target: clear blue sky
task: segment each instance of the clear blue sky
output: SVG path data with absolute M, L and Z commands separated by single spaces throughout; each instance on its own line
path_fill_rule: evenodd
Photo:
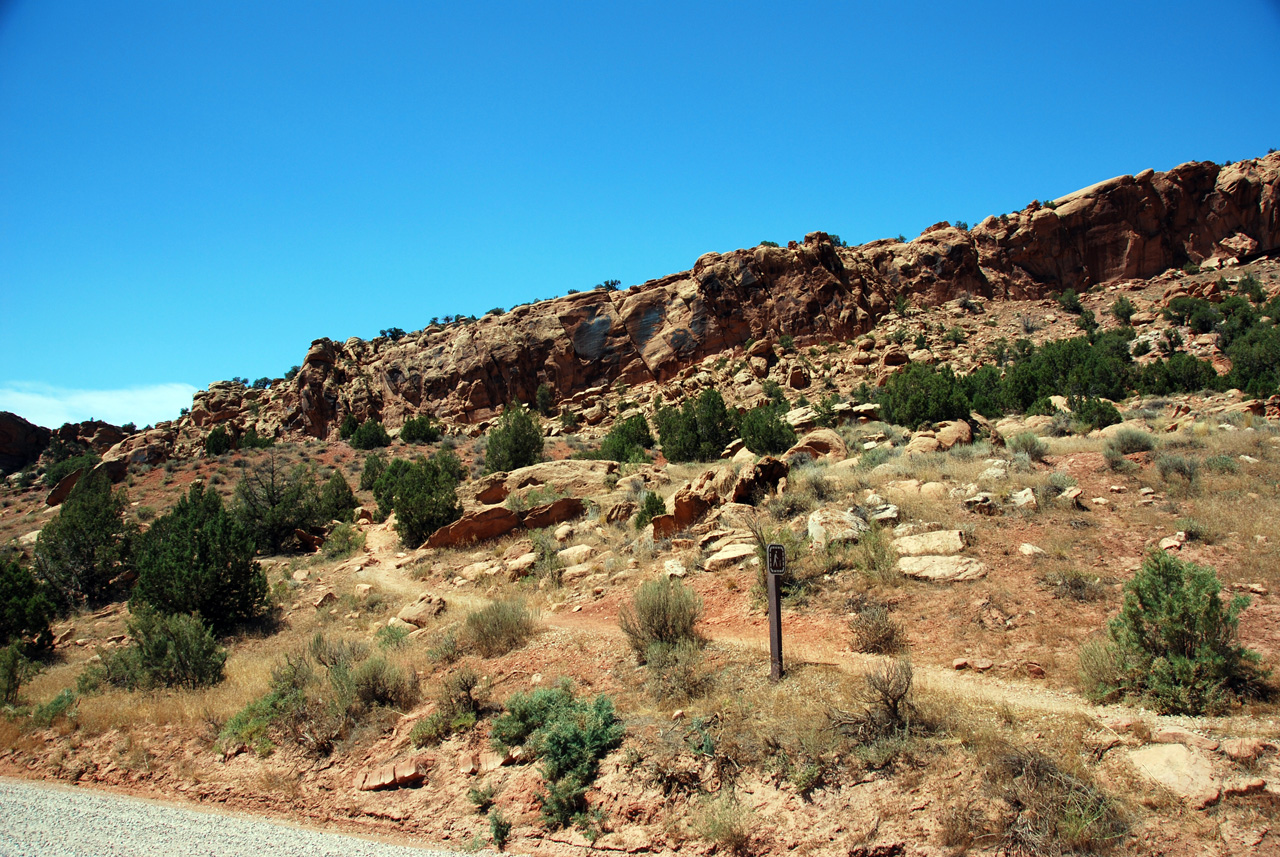
M 49 425 L 90 416 L 141 424 L 176 415 L 194 388 L 231 376 L 280 376 L 317 337 L 375 336 L 381 327 L 421 328 L 435 315 L 478 314 L 619 278 L 624 286 L 690 267 L 697 256 L 827 230 L 852 243 L 919 231 L 939 219 L 979 220 L 1116 175 L 1197 160 L 1238 160 L 1280 145 L 1280 2 L 1256 0 L 1094 3 L 469 3 L 0 0 L 0 406 Z

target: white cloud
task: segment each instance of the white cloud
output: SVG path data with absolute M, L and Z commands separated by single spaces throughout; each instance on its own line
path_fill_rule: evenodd
M 61 388 L 39 383 L 3 382 L 0 386 L 0 410 L 11 411 L 38 425 L 55 428 L 67 422 L 77 422 L 93 418 L 119 425 L 131 422 L 141 426 L 178 417 L 181 408 L 190 407 L 193 394 L 199 389 L 189 384 L 170 383 L 111 390 L 90 390 Z

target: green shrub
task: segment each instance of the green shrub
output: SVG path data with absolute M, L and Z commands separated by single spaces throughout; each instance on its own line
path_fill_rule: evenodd
M 350 440 L 360 427 L 360 422 L 353 413 L 348 412 L 344 417 L 340 424 L 339 431 L 340 438 L 344 440 Z
M 1078 294 L 1072 289 L 1066 289 L 1058 298 L 1058 302 L 1067 312 L 1078 315 L 1083 311 L 1083 307 L 1080 302 Z
M 498 657 L 524 645 L 533 634 L 536 626 L 536 617 L 521 599 L 492 601 L 488 606 L 468 614 L 464 626 L 464 632 L 468 643 L 484 658 Z
M 318 491 L 312 474 L 303 464 L 288 469 L 284 459 L 275 451 L 246 472 L 235 488 L 235 513 L 252 537 L 254 545 L 263 552 L 280 553 L 288 546 L 297 546 L 297 530 L 308 531 L 322 524 Z
M 548 383 L 542 383 L 537 388 L 535 394 L 535 405 L 538 413 L 545 417 L 551 417 L 554 400 L 554 392 Z
M 24 655 L 24 647 L 21 643 L 15 642 L 0 648 L 0 706 L 13 706 L 18 703 L 21 686 L 30 678 L 34 671 L 33 665 Z
M 143 690 L 161 687 L 182 687 L 190 689 L 220 683 L 228 652 L 219 646 L 209 628 L 197 617 L 182 614 L 164 615 L 140 604 L 127 625 L 133 643 L 125 648 L 103 652 L 101 663 L 87 669 L 80 679 L 81 689 L 91 689 L 104 683 L 132 690 Z
M 421 415 L 405 420 L 398 438 L 405 443 L 434 443 L 441 439 L 442 433 L 440 426 L 433 418 L 427 415 Z
M 130 601 L 135 607 L 145 604 L 164 614 L 198 614 L 215 634 L 223 634 L 264 614 L 267 603 L 267 580 L 254 557 L 255 545 L 247 528 L 225 509 L 218 493 L 196 482 L 170 513 L 157 519 L 148 531 L 138 538 L 135 565 L 138 576 Z
M 357 527 L 349 523 L 342 523 L 333 529 L 326 538 L 321 550 L 324 557 L 331 560 L 349 557 L 362 549 L 366 539 L 365 534 Z
M 387 467 L 387 459 L 381 454 L 377 452 L 371 452 L 365 459 L 359 486 L 362 491 L 372 491 L 377 481 Z
M 113 492 L 107 473 L 91 471 L 83 476 L 73 488 L 57 516 L 40 531 L 34 551 L 34 571 L 64 603 L 99 606 L 116 598 L 122 589 L 121 576 L 130 571 L 132 563 L 132 545 L 135 529 L 125 518 L 128 501 L 123 489 Z
M 326 482 L 320 493 L 319 500 L 319 518 L 324 521 L 331 521 L 350 522 L 352 514 L 359 504 L 349 484 L 340 472 L 335 470 Z
M 531 413 L 518 402 L 505 407 L 497 425 L 488 431 L 487 437 L 485 472 L 490 473 L 509 471 L 534 464 L 542 459 L 543 447 L 542 432 Z
M 207 456 L 216 457 L 230 452 L 233 447 L 233 439 L 224 426 L 218 425 L 212 429 L 205 439 L 204 448 Z
M 1126 585 L 1122 613 L 1108 624 L 1106 642 L 1094 643 L 1092 651 L 1082 652 L 1082 674 L 1089 697 L 1099 701 L 1127 697 L 1141 698 L 1162 713 L 1196 715 L 1221 711 L 1231 701 L 1256 691 L 1266 675 L 1258 667 L 1259 655 L 1238 644 L 1239 616 L 1250 603 L 1246 596 L 1237 596 L 1225 604 L 1220 596 L 1221 584 L 1214 570 L 1158 551 L 1148 554 L 1136 576 Z
M 512 825 L 498 808 L 493 808 L 489 814 L 490 831 L 495 850 L 502 852 L 509 838 Z
M 1165 483 L 1171 482 L 1176 478 L 1182 481 L 1184 490 L 1191 492 L 1198 488 L 1199 460 L 1179 455 L 1160 455 L 1156 460 L 1157 469 Z
M 66 715 L 72 708 L 76 700 L 76 695 L 71 689 L 65 688 L 52 700 L 35 708 L 32 713 L 32 721 L 38 728 L 47 728 L 59 717 Z
M 741 433 L 744 444 L 750 451 L 758 455 L 776 455 L 786 451 L 796 443 L 796 433 L 782 417 L 782 410 L 774 405 L 766 405 L 749 410 L 741 419 Z
M 438 453 L 429 460 L 419 460 L 407 466 L 395 481 L 392 500 L 396 514 L 396 528 L 404 544 L 409 547 L 419 547 L 434 531 L 460 518 L 461 511 L 456 492 L 461 466 L 456 456 L 448 450 Z M 383 479 L 392 475 L 389 468 Z
M 702 613 L 702 600 L 695 591 L 674 578 L 666 579 L 659 578 L 642 584 L 636 591 L 631 604 L 623 606 L 619 616 L 619 624 L 639 662 L 644 663 L 648 653 L 654 645 L 673 647 L 683 642 L 701 643 L 696 627 Z
M 361 450 L 369 450 L 389 446 L 391 442 L 391 438 L 381 423 L 371 418 L 362 423 L 350 437 L 350 443 L 353 448 Z
M 1204 465 L 1207 469 L 1222 473 L 1233 474 L 1239 472 L 1240 468 L 1239 462 L 1229 455 L 1221 454 L 1208 457 L 1204 461 Z
M 1123 418 L 1116 407 L 1109 401 L 1093 397 L 1074 397 L 1069 400 L 1069 406 L 1075 419 L 1091 429 L 1099 429 L 1121 422 Z
M 667 406 L 658 411 L 656 418 L 663 454 L 670 462 L 717 460 L 725 448 L 737 435 L 735 420 L 726 407 L 720 393 L 714 389 L 706 389 L 695 399 L 686 400 L 679 409 Z
M 581 453 L 575 457 L 586 459 L 618 461 L 624 463 L 643 463 L 648 461 L 648 456 L 645 451 L 653 445 L 653 440 L 648 422 L 643 414 L 636 414 L 624 420 L 617 422 L 603 440 L 599 449 L 592 452 Z
M 1111 305 L 1110 312 L 1118 321 L 1125 325 L 1129 324 L 1132 317 L 1135 313 L 1136 309 L 1132 302 L 1127 297 L 1122 295 Z
M 100 456 L 85 447 L 83 453 L 60 458 L 54 461 L 47 466 L 43 475 L 43 482 L 50 487 L 55 486 L 67 476 L 78 470 L 89 472 L 100 460 Z
M 647 490 L 637 516 L 635 525 L 637 530 L 643 529 L 651 522 L 653 518 L 667 513 L 666 503 L 658 493 Z
M 891 376 L 876 396 L 884 421 L 914 429 L 922 425 L 948 420 L 967 419 L 971 409 L 964 383 L 947 367 L 939 368 L 929 365 L 914 363 Z
M 579 418 L 575 412 L 567 406 L 562 406 L 559 417 L 561 426 L 565 431 L 572 432 L 578 428 L 579 424 Z
M 357 705 L 365 710 L 381 707 L 404 711 L 411 709 L 418 699 L 418 678 L 410 667 L 397 667 L 379 655 L 366 659 L 353 668 L 349 674 Z
M 1047 446 L 1032 432 L 1024 432 L 1014 436 L 1007 441 L 1007 449 L 1014 454 L 1024 454 L 1034 461 L 1042 461 L 1048 450 Z
M 35 578 L 32 573 L 10 557 L 0 557 L 0 646 L 6 646 L 12 643 L 30 642 L 37 646 L 47 646 L 52 642 L 49 624 L 55 613 L 54 604 L 47 591 L 47 586 Z
M 491 732 L 494 743 L 501 748 L 522 745 L 531 757 L 541 759 L 546 789 L 536 797 L 542 805 L 543 819 L 556 828 L 566 826 L 585 809 L 585 792 L 598 773 L 599 761 L 621 744 L 626 729 L 616 716 L 612 700 L 602 695 L 589 702 L 575 698 L 569 686 L 563 682 L 558 688 L 535 691 L 531 694 L 516 693 L 507 701 L 507 712 L 495 719 Z
M 1150 434 L 1136 429 L 1124 428 L 1116 432 L 1108 442 L 1107 449 L 1114 449 L 1120 456 L 1155 450 L 1156 441 Z
M 251 427 L 240 437 L 239 446 L 242 449 L 264 449 L 269 448 L 275 444 L 275 437 L 259 435 L 256 429 Z

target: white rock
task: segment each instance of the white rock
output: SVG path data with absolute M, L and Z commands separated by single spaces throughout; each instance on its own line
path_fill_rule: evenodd
M 956 556 L 906 556 L 899 559 L 897 565 L 900 572 L 905 576 L 933 582 L 955 582 L 975 580 L 986 576 L 989 570 L 987 566 L 979 561 L 968 557 Z
M 958 530 L 941 530 L 933 532 L 906 536 L 894 539 L 892 545 L 900 556 L 937 556 L 958 554 L 963 550 L 965 545 L 963 533 Z

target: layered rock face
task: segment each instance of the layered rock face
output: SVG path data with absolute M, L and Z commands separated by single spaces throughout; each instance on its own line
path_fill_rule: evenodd
M 531 401 L 539 384 L 548 383 L 561 399 L 612 383 L 664 382 L 702 358 L 746 343 L 790 334 L 800 341 L 845 339 L 871 329 L 902 293 L 921 306 L 937 305 L 966 291 L 976 296 L 1022 299 L 1129 278 L 1145 278 L 1190 261 L 1256 255 L 1280 248 L 1280 153 L 1224 167 L 1192 162 L 1165 173 L 1146 172 L 1103 182 L 1042 206 L 1036 203 L 1016 214 L 990 218 L 969 231 L 941 224 L 909 243 L 887 240 L 851 248 L 836 247 L 824 233 L 811 233 L 803 243 L 703 255 L 691 269 L 618 292 L 596 291 L 521 307 L 465 325 L 429 329 L 398 340 L 314 342 L 293 388 L 285 395 L 284 427 L 316 436 L 326 436 L 342 415 L 376 416 L 393 426 L 417 412 L 428 412 L 455 422 L 472 423 L 493 417 L 508 400 Z
M 167 437 L 131 438 L 118 452 L 131 458 L 193 454 L 212 425 L 225 423 L 237 434 L 252 427 L 265 436 L 292 432 L 326 438 L 346 414 L 379 419 L 393 429 L 410 416 L 427 412 L 452 423 L 475 424 L 493 418 L 508 401 L 532 401 L 539 384 L 550 384 L 558 401 L 588 402 L 608 385 L 665 382 L 707 357 L 756 341 L 757 348 L 742 352 L 753 363 L 773 359 L 773 349 L 757 347 L 788 334 L 800 345 L 849 338 L 870 330 L 904 295 L 918 306 L 936 306 L 965 292 L 985 298 L 1034 299 L 1069 288 L 1080 290 L 1121 279 L 1146 278 L 1191 261 L 1244 260 L 1280 249 L 1280 155 L 1233 164 L 1189 163 L 1166 172 L 1117 177 L 1045 204 L 1033 203 L 1018 213 L 988 218 L 970 231 L 939 223 L 911 242 L 880 240 L 856 247 L 837 247 L 825 233 L 815 232 L 785 247 L 761 247 L 700 256 L 692 269 L 619 291 L 599 290 L 519 307 L 471 323 L 429 328 L 398 339 L 314 341 L 296 378 L 264 392 L 223 382 L 197 394 L 190 415 L 164 429 Z

